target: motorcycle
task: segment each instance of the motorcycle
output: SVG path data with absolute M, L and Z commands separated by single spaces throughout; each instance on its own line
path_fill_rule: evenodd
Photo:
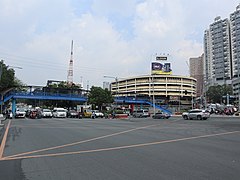
M 30 112 L 30 116 L 28 116 L 32 119 L 35 119 L 37 116 L 37 111 L 34 110 Z

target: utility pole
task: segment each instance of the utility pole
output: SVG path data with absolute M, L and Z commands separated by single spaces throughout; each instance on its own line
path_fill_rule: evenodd
M 186 61 L 186 62 L 188 69 L 189 76 L 191 76 L 190 67 L 188 61 Z
M 153 106 L 154 110 L 153 108 L 154 112 L 154 116 L 156 113 L 156 109 L 155 104 L 156 104 L 155 100 L 155 96 L 154 83 L 154 77 L 152 74 L 152 94 L 153 102 Z
M 181 110 L 181 87 L 179 87 L 179 113 Z

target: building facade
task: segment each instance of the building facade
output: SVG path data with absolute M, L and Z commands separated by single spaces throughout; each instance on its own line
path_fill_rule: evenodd
M 239 77 L 240 69 L 240 5 L 238 5 L 236 9 L 236 11 L 231 14 L 230 15 L 230 20 L 231 38 L 232 54 L 233 64 L 233 77 L 235 78 Z
M 204 85 L 203 76 L 203 57 L 204 59 L 203 54 L 202 56 L 195 58 L 190 58 L 189 60 L 190 76 L 196 79 L 197 81 L 196 92 L 196 96 L 199 97 L 203 95 L 203 83 Z
M 232 74 L 233 76 L 232 65 L 231 47 L 230 32 L 230 24 L 228 19 L 227 18 L 222 20 L 221 17 L 216 17 L 214 23 L 210 24 L 209 29 L 205 31 L 204 38 L 204 48 L 205 60 L 204 58 L 205 63 L 204 72 L 206 73 L 205 76 L 205 80 L 207 85 L 210 86 L 216 85 L 231 84 Z
M 123 79 L 117 81 L 111 82 L 111 91 L 115 97 L 129 97 L 142 98 L 151 99 L 155 98 L 157 102 L 167 103 L 179 103 L 187 105 L 191 105 L 192 99 L 196 97 L 196 79 L 190 77 L 171 75 L 143 75 L 145 76 L 140 76 Z
M 205 30 L 204 35 L 204 83 L 205 87 L 204 91 L 207 91 L 208 87 L 216 85 L 224 85 L 222 84 L 232 85 L 234 94 L 240 107 L 240 82 L 239 77 L 240 79 L 240 3 L 234 12 L 230 14 L 230 19 L 227 18 L 223 20 L 219 17 L 215 18 L 214 23 L 210 24 L 209 29 Z
M 236 98 L 238 102 L 237 101 L 239 108 L 240 106 L 240 5 L 238 5 L 233 13 L 230 14 L 230 20 L 231 38 L 232 53 L 233 67 L 233 80 L 232 84 L 233 90 L 233 96 L 234 94 Z
M 212 58 L 212 48 L 210 48 L 211 45 L 210 30 L 205 30 L 204 35 L 204 55 L 203 68 L 204 78 L 204 82 L 209 84 L 209 85 L 213 84 L 213 69 L 212 65 L 213 67 Z
M 103 84 L 103 89 L 105 89 L 110 90 L 110 83 L 106 81 L 104 81 Z

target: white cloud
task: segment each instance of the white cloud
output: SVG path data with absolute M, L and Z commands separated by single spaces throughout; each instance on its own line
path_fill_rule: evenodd
M 0 10 L 1 8 L 0 14 L 2 18 L 11 18 L 11 17 L 15 19 L 23 16 L 27 14 L 28 14 L 28 10 L 34 6 L 35 4 L 35 2 L 31 0 L 23 0 L 20 2 L 17 0 L 1 0 L 0 5 Z
M 108 0 L 104 0 L 98 1 L 100 0 L 94 0 L 92 6 L 92 11 L 98 15 L 104 16 L 108 15 L 117 14 L 123 16 L 131 16 L 134 11 L 135 7 L 137 1 L 135 0 L 124 0 L 118 1 Z
M 15 0 L 4 0 L 0 2 L 0 25 L 2 28 L 0 50 L 0 55 L 7 63 L 12 64 L 21 65 L 25 69 L 16 72 L 18 77 L 28 84 L 39 84 L 44 85 L 47 79 L 51 79 L 66 80 L 68 64 L 70 56 L 70 45 L 72 38 L 74 41 L 74 81 L 79 82 L 82 76 L 84 82 L 89 81 L 91 85 L 97 85 L 101 86 L 103 81 L 112 80 L 103 78 L 104 75 L 123 77 L 146 74 L 150 73 L 150 64 L 153 54 L 158 53 L 169 53 L 175 74 L 181 74 L 186 75 L 187 69 L 185 62 L 191 57 L 199 57 L 202 53 L 202 41 L 203 31 L 208 23 L 212 21 L 211 17 L 207 23 L 208 14 L 212 16 L 218 10 L 207 1 L 200 2 L 183 0 L 149 0 L 143 1 L 131 0 L 118 1 L 106 0 L 88 2 L 89 9 L 84 9 L 84 13 L 78 12 L 78 6 L 69 0 L 37 1 L 24 0 L 19 3 Z M 227 6 L 226 0 L 221 1 L 225 7 L 221 7 L 219 12 L 228 6 L 229 14 L 234 10 L 233 5 Z M 85 1 L 83 0 L 80 4 L 82 9 Z M 125 38 L 126 32 L 129 37 Z

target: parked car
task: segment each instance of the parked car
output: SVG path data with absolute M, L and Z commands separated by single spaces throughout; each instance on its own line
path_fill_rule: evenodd
M 25 110 L 21 108 L 17 109 L 15 114 L 15 118 L 25 118 L 26 114 Z
M 53 114 L 51 110 L 49 109 L 43 109 L 42 112 L 42 117 L 45 118 L 52 118 L 53 116 Z
M 99 117 L 103 118 L 104 116 L 104 114 L 98 110 L 93 110 L 92 113 L 91 118 L 97 118 Z
M 92 110 L 90 109 L 86 109 L 82 112 L 84 113 L 79 113 L 82 114 L 82 117 L 89 118 L 92 116 Z
M 156 112 L 158 113 L 154 113 L 156 114 L 151 117 L 154 119 L 167 119 L 171 117 L 171 115 L 167 113 L 161 112 Z
M 210 113 L 208 111 L 200 109 L 195 109 L 191 110 L 187 112 L 182 113 L 182 117 L 186 120 L 196 119 L 199 120 L 205 120 L 209 118 L 210 117 Z
M 79 114 L 76 110 L 69 110 L 67 113 L 67 117 L 74 118 L 78 118 Z
M 235 116 L 239 116 L 240 115 L 240 111 L 236 111 L 238 112 L 235 112 Z
M 139 118 L 146 117 L 150 117 L 150 114 L 148 110 L 144 110 L 143 109 L 139 110 L 134 110 L 132 115 L 134 116 L 132 117 L 141 117 Z
M 67 113 L 66 109 L 62 108 L 54 108 L 53 111 L 53 117 L 61 117 L 66 118 L 67 117 Z

